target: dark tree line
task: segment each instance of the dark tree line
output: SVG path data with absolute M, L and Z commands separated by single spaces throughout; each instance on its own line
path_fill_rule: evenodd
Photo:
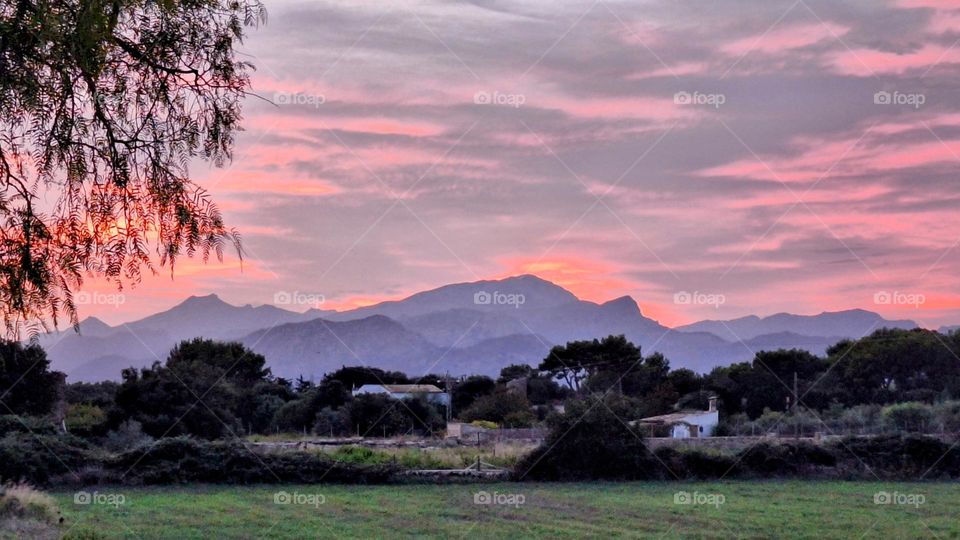
M 862 339 L 841 341 L 820 357 L 801 350 L 760 351 L 751 361 L 718 367 L 705 374 L 670 367 L 669 361 L 660 354 L 645 355 L 622 336 L 570 343 L 553 349 L 539 366 L 514 365 L 504 368 L 496 380 L 481 375 L 452 379 L 434 374 L 418 377 L 367 367 L 345 366 L 315 382 L 303 379 L 289 380 L 273 376 L 264 357 L 238 344 L 196 339 L 178 344 L 164 361 L 143 369 L 124 369 L 121 382 L 65 384 L 63 374 L 51 371 L 42 347 L 14 342 L 0 342 L 0 416 L 45 417 L 81 436 L 124 439 L 189 435 L 210 439 L 282 432 L 310 432 L 323 435 L 392 435 L 406 433 L 432 434 L 442 430 L 447 412 L 444 407 L 421 398 L 398 401 L 382 395 L 352 395 L 354 390 L 366 384 L 433 384 L 452 395 L 452 417 L 466 422 L 483 421 L 510 427 L 526 427 L 545 420 L 557 406 L 573 398 L 603 399 L 614 394 L 629 404 L 631 418 L 661 414 L 680 408 L 706 409 L 708 397 L 717 395 L 723 417 L 757 419 L 769 411 L 787 411 L 797 400 L 803 409 L 817 411 L 911 402 L 940 403 L 960 397 L 960 333 L 945 335 L 925 330 L 880 330 Z M 911 408 L 896 411 L 903 426 L 924 425 Z

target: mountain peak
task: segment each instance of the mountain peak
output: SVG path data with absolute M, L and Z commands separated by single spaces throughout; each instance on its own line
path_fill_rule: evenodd
M 641 313 L 640 307 L 632 297 L 628 295 L 622 296 L 606 302 L 601 305 L 602 308 L 609 309 L 620 312 L 634 312 Z
M 88 317 L 79 322 L 80 332 L 82 335 L 95 336 L 103 335 L 112 331 L 114 327 L 112 327 L 97 317 L 89 316 Z
M 103 321 L 95 316 L 89 316 L 81 320 L 79 324 L 82 326 L 101 327 L 106 327 L 110 326 Z
M 207 295 L 193 295 L 187 298 L 182 304 L 199 304 L 203 303 L 214 304 L 212 303 L 220 304 L 225 303 L 216 293 L 211 293 Z

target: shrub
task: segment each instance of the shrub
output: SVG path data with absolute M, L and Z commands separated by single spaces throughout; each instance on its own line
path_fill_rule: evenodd
M 551 430 L 544 443 L 516 465 L 515 474 L 519 479 L 564 480 L 612 479 L 632 480 L 663 477 L 665 471 L 643 444 L 639 431 L 632 430 L 623 418 L 630 419 L 636 413 L 633 404 L 618 396 L 612 396 L 604 402 L 569 401 L 565 413 L 551 418 Z
M 343 408 L 336 410 L 329 407 L 325 407 L 318 412 L 314 422 L 313 431 L 316 435 L 326 436 L 347 435 L 351 432 L 349 413 Z
M 392 461 L 391 457 L 382 452 L 377 452 L 367 447 L 352 446 L 343 446 L 338 448 L 329 455 L 337 462 L 357 464 L 383 464 Z
M 131 450 L 145 446 L 153 442 L 153 438 L 143 433 L 141 424 L 135 420 L 126 420 L 118 428 L 118 429 L 107 434 L 103 444 L 108 449 L 115 452 L 121 452 Z
M 0 437 L 12 433 L 32 433 L 40 435 L 55 435 L 58 431 L 56 427 L 49 421 L 41 418 L 28 416 L 0 415 Z
M 508 427 L 529 427 L 535 421 L 535 417 L 531 410 L 531 406 L 526 397 L 517 393 L 508 391 L 500 391 L 496 393 L 478 398 L 471 406 L 460 415 L 461 419 L 468 423 L 478 420 L 484 420 L 504 425 Z
M 867 472 L 883 477 L 919 478 L 956 477 L 960 476 L 960 450 L 934 438 L 920 435 L 898 435 L 900 434 L 866 438 L 849 437 L 830 445 L 835 454 L 844 456 L 846 468 L 851 471 L 862 473 Z
M 860 405 L 844 410 L 840 415 L 839 421 L 842 428 L 845 432 L 855 432 L 863 434 L 872 433 L 877 433 L 882 429 L 881 420 L 881 407 L 877 405 Z
M 107 416 L 104 410 L 99 406 L 88 404 L 76 404 L 69 407 L 65 420 L 66 427 L 70 432 L 82 437 L 87 437 L 104 434 L 107 427 Z
M 934 406 L 934 412 L 938 426 L 940 430 L 952 433 L 960 432 L 960 401 L 945 401 Z
M 732 472 L 737 464 L 736 460 L 730 456 L 698 450 L 694 450 L 684 454 L 684 469 L 687 476 L 699 479 L 704 479 L 721 478 Z
M 743 474 L 751 476 L 772 477 L 793 476 L 813 473 L 819 468 L 836 466 L 837 460 L 836 455 L 827 448 L 806 442 L 774 443 L 763 442 L 741 452 L 737 457 Z
M 769 409 L 765 409 L 762 415 L 753 422 L 754 425 L 758 434 L 764 434 L 772 430 L 779 429 L 782 425 L 785 419 L 784 414 L 777 411 L 772 411 Z
M 735 473 L 734 469 L 737 463 L 733 457 L 717 453 L 708 452 L 700 449 L 680 450 L 669 446 L 659 448 L 654 452 L 657 459 L 666 471 L 665 478 L 670 479 L 706 479 L 721 478 Z
M 97 462 L 92 456 L 88 443 L 83 440 L 69 434 L 53 435 L 38 435 L 23 433 L 9 433 L 0 440 L 0 479 L 7 481 L 25 481 L 35 484 L 47 484 L 54 478 L 70 476 L 83 466 Z
M 63 520 L 58 506 L 53 498 L 25 484 L 8 484 L 0 489 L 0 533 L 3 537 L 22 538 L 59 538 L 58 526 Z
M 286 432 L 302 432 L 312 428 L 315 419 L 316 413 L 309 398 L 302 398 L 285 403 L 279 407 L 274 414 L 272 423 L 274 430 Z
M 438 406 L 428 402 L 422 397 L 407 399 L 400 402 L 387 395 L 379 394 L 360 394 L 344 407 L 342 422 L 350 427 L 351 433 L 355 428 L 360 435 L 388 436 L 415 432 L 429 434 L 442 431 L 445 423 L 444 418 L 437 409 Z
M 327 456 L 315 453 L 297 452 L 274 454 L 259 454 L 238 441 L 222 442 L 205 442 L 185 437 L 178 437 L 161 440 L 147 449 L 123 453 L 107 463 L 108 470 L 120 473 L 124 482 L 146 484 L 164 484 L 198 482 L 238 484 L 295 482 L 300 483 L 381 483 L 389 481 L 397 470 L 391 465 L 362 465 L 338 462 Z
M 884 407 L 881 413 L 885 421 L 897 431 L 906 432 L 924 432 L 932 422 L 933 418 L 933 412 L 930 406 L 923 403 L 915 402 L 904 402 Z

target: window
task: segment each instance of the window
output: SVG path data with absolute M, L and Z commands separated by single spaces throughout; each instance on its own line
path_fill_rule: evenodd
M 702 433 L 704 432 L 702 431 L 704 431 L 702 426 L 699 427 L 699 432 Z

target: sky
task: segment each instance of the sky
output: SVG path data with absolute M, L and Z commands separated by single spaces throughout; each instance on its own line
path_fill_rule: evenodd
M 596 302 L 630 294 L 646 315 L 668 325 L 785 312 L 809 314 L 859 307 L 930 327 L 960 322 L 960 212 L 960 98 L 960 1 L 930 0 L 599 1 L 295 2 L 266 0 L 268 24 L 251 31 L 240 54 L 257 65 L 233 162 L 222 169 L 197 161 L 191 172 L 244 237 L 246 261 L 228 255 L 222 264 L 181 261 L 172 280 L 166 272 L 118 295 L 108 284 L 88 281 L 91 301 L 80 310 L 115 324 L 168 308 L 190 295 L 216 293 L 233 304 L 282 304 L 283 294 L 302 301 L 288 309 L 348 309 L 451 283 L 533 273 Z

